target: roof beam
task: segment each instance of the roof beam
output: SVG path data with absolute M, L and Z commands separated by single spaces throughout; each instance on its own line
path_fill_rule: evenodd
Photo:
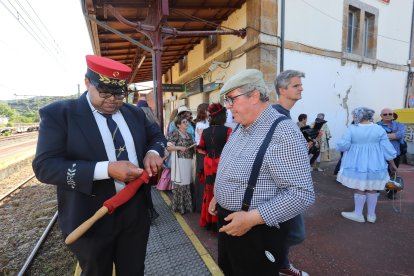
M 233 10 L 240 9 L 242 4 L 240 2 L 234 5 L 229 6 L 228 2 L 226 1 L 221 1 L 221 3 L 217 3 L 205 4 L 202 6 L 196 5 L 174 4 L 174 1 L 170 1 L 172 2 L 170 8 L 170 10 L 176 9 L 189 10 L 201 10 L 206 9 L 210 10 L 215 9 L 231 9 Z M 137 2 L 106 1 L 105 0 L 105 4 L 109 4 L 113 6 L 115 8 L 149 8 L 149 4 L 136 1 Z

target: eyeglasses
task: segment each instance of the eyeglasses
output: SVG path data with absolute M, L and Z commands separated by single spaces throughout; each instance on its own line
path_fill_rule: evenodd
M 106 99 L 107 99 L 113 96 L 117 100 L 123 100 L 125 97 L 125 92 L 118 92 L 110 91 L 105 88 L 99 87 L 99 85 L 95 86 L 98 92 L 100 97 Z
M 381 115 L 385 116 L 392 116 L 394 114 L 392 113 L 385 113 Z
M 240 96 L 250 93 L 251 91 L 247 92 L 231 97 L 227 96 L 224 97 L 224 101 L 230 106 L 233 106 L 234 102 L 235 99 Z
M 186 120 L 182 120 L 184 121 L 181 121 L 181 123 L 186 123 L 184 124 L 190 123 Z

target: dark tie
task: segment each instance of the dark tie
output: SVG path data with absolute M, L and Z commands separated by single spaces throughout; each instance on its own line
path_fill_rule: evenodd
M 106 118 L 107 124 L 112 136 L 113 144 L 114 142 L 115 152 L 117 160 L 129 160 L 125 142 L 119 129 L 117 124 L 116 123 L 113 119 L 111 114 L 105 114 L 99 113 Z

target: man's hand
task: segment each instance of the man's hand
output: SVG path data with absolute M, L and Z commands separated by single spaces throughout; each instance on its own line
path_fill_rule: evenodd
M 230 223 L 220 228 L 218 232 L 223 232 L 229 235 L 234 236 L 241 236 L 248 232 L 253 226 L 260 224 L 264 224 L 264 222 L 260 215 L 258 210 L 256 209 L 248 212 L 242 211 L 233 213 L 224 218 L 225 221 L 230 221 Z
M 188 149 L 186 147 L 182 146 L 177 146 L 177 150 L 180 151 L 184 152 Z
M 323 135 L 323 131 L 321 130 L 319 130 L 318 134 L 317 139 L 321 139 Z
M 388 135 L 387 133 L 387 137 L 391 140 L 397 140 L 396 135 L 396 133 L 389 133 Z
M 130 182 L 136 179 L 143 173 L 143 169 L 139 168 L 129 161 L 123 160 L 121 161 L 109 162 L 108 169 L 108 175 L 113 178 L 120 181 L 125 182 Z
M 394 163 L 390 164 L 389 163 L 390 170 L 391 172 L 396 173 L 398 172 L 398 169 Z
M 398 169 L 393 159 L 392 160 L 388 160 L 389 166 L 390 171 L 394 173 L 397 173 L 398 171 Z
M 144 169 L 146 170 L 150 177 L 157 174 L 159 170 L 161 170 L 163 162 L 163 158 L 162 158 L 157 154 L 152 152 L 148 152 L 145 157 L 143 161 L 144 163 Z
M 216 207 L 217 203 L 215 199 L 215 197 L 213 197 L 210 202 L 208 210 L 209 213 L 214 216 L 217 215 L 217 211 Z

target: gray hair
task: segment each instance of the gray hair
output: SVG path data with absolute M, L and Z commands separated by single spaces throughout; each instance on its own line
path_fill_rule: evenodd
M 322 120 L 324 120 L 325 114 L 323 113 L 318 113 L 317 115 L 317 119 L 318 118 Z
M 262 102 L 266 102 L 269 101 L 269 91 L 265 84 L 263 85 L 255 83 L 249 83 L 251 84 L 246 84 L 238 88 L 239 89 L 241 94 L 246 93 L 247 96 L 250 96 L 253 91 L 255 90 L 259 91 L 260 95 L 260 99 Z
M 353 120 L 354 120 L 354 124 L 358 124 L 362 121 L 364 120 L 368 120 L 372 122 L 375 111 L 371 109 L 364 107 L 357 107 L 359 108 L 355 108 L 352 112 Z
M 280 95 L 279 88 L 287 89 L 288 86 L 292 78 L 295 77 L 303 78 L 305 77 L 305 73 L 295 70 L 285 70 L 279 74 L 274 82 L 274 83 L 276 90 L 277 95 Z

